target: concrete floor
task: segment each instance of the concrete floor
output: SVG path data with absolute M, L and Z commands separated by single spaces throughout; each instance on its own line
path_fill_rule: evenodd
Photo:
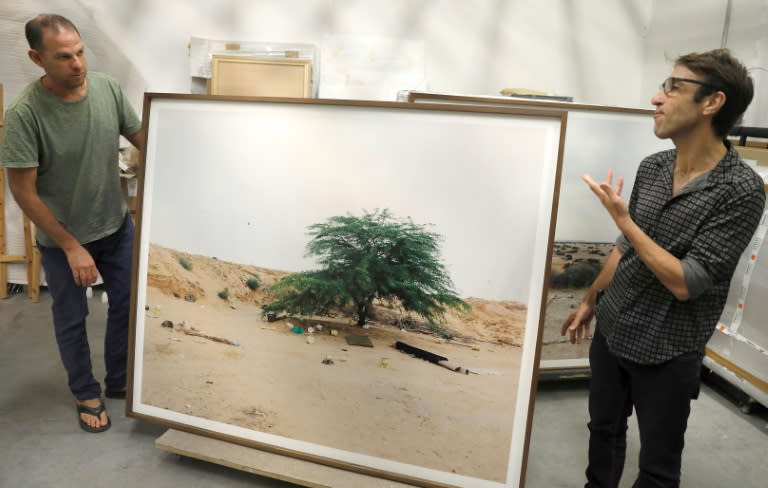
M 83 433 L 77 424 L 75 411 L 56 349 L 50 317 L 50 297 L 43 290 L 40 303 L 34 304 L 24 295 L 14 295 L 0 302 L 0 488 L 137 487 L 288 487 L 292 485 L 168 453 L 154 448 L 154 441 L 166 431 L 164 427 L 127 418 L 124 414 L 124 401 L 106 400 L 114 424 L 110 431 L 97 435 Z M 765 487 L 768 476 L 765 454 L 768 443 L 768 412 L 761 406 L 748 415 L 741 413 L 736 399 L 716 381 L 704 385 L 700 399 L 694 403 L 689 425 L 683 468 L 683 488 Z M 543 382 L 537 394 L 526 486 L 534 488 L 582 487 L 587 443 L 586 414 L 587 382 Z M 103 362 L 100 358 L 105 308 L 97 299 L 99 290 L 90 303 L 91 313 L 89 328 L 97 377 L 103 376 Z M 637 470 L 637 430 L 631 421 L 628 458 L 622 487 L 630 487 Z

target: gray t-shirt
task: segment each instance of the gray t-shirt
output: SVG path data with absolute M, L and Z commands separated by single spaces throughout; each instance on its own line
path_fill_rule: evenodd
M 49 92 L 39 80 L 27 86 L 11 104 L 6 113 L 3 142 L 0 148 L 0 160 L 6 168 L 37 168 L 37 193 L 57 220 L 82 244 L 94 241 L 112 234 L 119 229 L 125 217 L 127 208 L 121 194 L 118 162 L 119 135 L 131 136 L 140 130 L 141 122 L 115 80 L 101 73 L 89 72 L 87 76 L 87 94 L 80 100 L 73 102 L 64 101 Z M 44 246 L 57 247 L 55 243 L 39 229 L 37 239 Z

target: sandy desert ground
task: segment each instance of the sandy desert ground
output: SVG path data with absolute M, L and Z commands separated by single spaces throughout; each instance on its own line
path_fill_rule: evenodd
M 191 255 L 153 245 L 150 254 L 144 332 L 142 403 L 304 441 L 464 475 L 503 482 L 506 476 L 526 312 L 525 306 L 515 302 L 493 302 L 467 297 L 474 310 L 468 314 L 448 314 L 446 328 L 436 333 L 419 320 L 403 320 L 403 314 L 393 307 L 379 306 L 368 328 L 357 327 L 347 315 L 300 321 L 289 318 L 269 322 L 261 317 L 261 305 L 270 300 L 266 289 L 286 274 L 277 271 L 229 263 L 209 257 Z M 397 340 L 434 353 L 479 374 L 460 374 L 395 350 Z M 367 335 L 374 347 L 348 345 L 347 335 Z M 247 278 L 257 275 L 262 284 L 255 292 L 245 285 Z M 191 264 L 189 271 L 178 264 L 181 256 Z M 217 296 L 227 288 L 227 300 Z M 291 326 L 301 326 L 301 333 L 294 333 Z

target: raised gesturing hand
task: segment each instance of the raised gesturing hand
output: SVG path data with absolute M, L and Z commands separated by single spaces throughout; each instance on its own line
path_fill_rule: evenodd
M 621 192 L 623 187 L 623 178 L 618 176 L 616 186 L 613 186 L 613 171 L 609 169 L 606 179 L 601 183 L 596 183 L 587 173 L 581 177 L 587 184 L 592 191 L 600 200 L 614 221 L 619 225 L 621 220 L 629 215 L 628 206 L 621 196 Z

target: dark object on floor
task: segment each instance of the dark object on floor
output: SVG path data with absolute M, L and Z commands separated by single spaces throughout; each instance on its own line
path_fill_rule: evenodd
M 21 294 L 24 290 L 24 286 L 20 284 L 11 283 L 7 283 L 7 295 L 10 296 L 18 294 Z
M 346 340 L 349 345 L 368 347 L 374 347 L 370 339 L 367 335 L 346 335 Z
M 79 425 L 85 431 L 91 433 L 99 433 L 108 430 L 111 426 L 111 419 L 108 418 L 108 423 L 103 426 L 94 428 L 83 421 L 80 415 L 82 413 L 98 418 L 106 409 L 103 401 L 100 401 L 100 405 L 94 408 L 83 405 L 76 404 L 76 407 Z
M 464 367 L 450 362 L 447 358 L 413 346 L 397 341 L 395 347 L 399 350 L 412 356 L 418 358 L 428 361 L 455 372 L 467 375 L 471 373 L 478 374 Z
M 439 363 L 441 361 L 447 361 L 447 358 L 413 346 L 397 341 L 395 345 L 396 349 L 416 357 L 422 359 L 435 363 Z

